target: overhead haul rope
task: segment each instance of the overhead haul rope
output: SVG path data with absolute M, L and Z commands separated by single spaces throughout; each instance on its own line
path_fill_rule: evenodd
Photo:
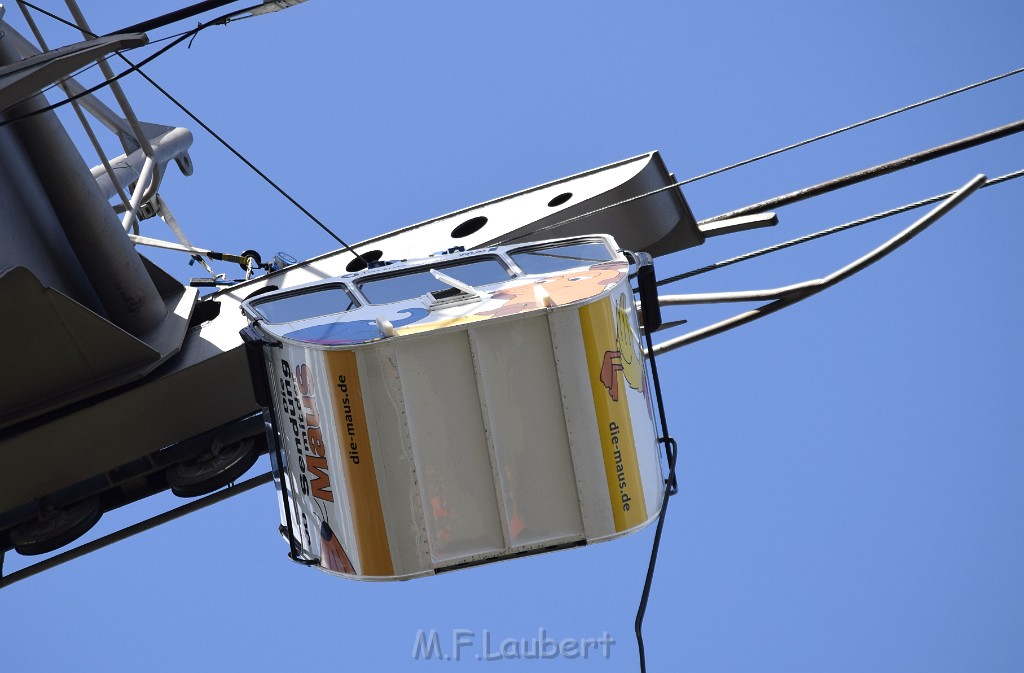
M 508 238 L 505 242 L 511 242 L 544 231 L 558 228 L 575 221 L 615 208 L 716 175 L 732 170 L 736 168 L 798 148 L 872 123 L 902 113 L 1024 72 L 1024 66 L 993 77 L 887 112 L 855 123 L 769 152 L 655 189 L 545 226 L 517 236 Z M 725 215 L 712 218 L 717 220 Z
M 31 112 L 11 120 L 0 120 L 1 127 L 41 113 L 55 109 L 101 89 L 135 71 L 183 112 L 199 125 L 224 147 L 343 247 L 348 252 L 368 266 L 370 262 L 356 251 L 339 236 L 254 164 L 154 80 L 141 70 L 142 66 L 147 64 L 186 39 L 193 37 L 206 28 L 215 25 L 226 25 L 234 17 L 262 6 L 262 3 L 223 15 L 209 22 L 199 24 L 196 28 L 179 34 L 158 40 L 157 42 L 175 38 L 171 43 L 137 64 L 131 61 L 120 52 L 115 53 L 130 67 L 113 78 L 59 102 Z M 81 30 L 78 25 L 35 5 L 27 0 L 19 0 L 19 3 L 29 7 L 67 26 Z M 98 37 L 95 33 L 84 31 L 89 36 Z
M 855 123 L 754 157 L 681 181 L 675 186 L 680 186 L 722 173 L 767 158 L 828 138 L 919 107 L 1004 79 L 1017 74 L 1024 72 L 1024 66 L 993 77 L 893 110 Z
M 882 219 L 899 214 L 943 200 L 955 193 L 951 191 L 868 216 L 813 233 L 727 259 L 657 281 L 659 286 L 668 284 L 772 253 Z M 1024 177 L 1024 169 L 988 180 L 981 188 L 988 187 L 1022 177 Z

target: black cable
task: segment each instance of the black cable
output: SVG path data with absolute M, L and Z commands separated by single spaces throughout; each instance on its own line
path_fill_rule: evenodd
M 27 0 L 17 0 L 20 7 L 27 7 L 60 23 L 73 29 L 81 31 L 80 27 L 56 14 L 49 11 L 32 3 Z M 90 70 L 98 66 L 101 62 L 109 60 L 112 55 L 104 55 L 91 64 L 82 68 L 70 75 L 71 78 L 77 77 Z M 175 38 L 189 33 L 191 31 L 184 31 L 179 33 L 148 41 L 147 46 L 152 46 Z M 39 92 L 44 94 L 54 88 L 61 86 L 62 81 L 53 83 Z M 90 31 L 82 31 L 94 38 L 98 36 Z
M 227 487 L 200 498 L 193 499 L 182 505 L 50 557 L 0 578 L 0 588 L 4 588 L 17 582 L 131 537 L 215 504 L 273 481 L 273 472 L 267 472 L 232 486 Z
M 1022 67 L 903 107 L 781 148 L 699 175 L 676 182 L 566 219 L 502 241 L 504 243 L 510 243 L 539 232 L 554 229 L 578 220 L 655 195 L 662 192 L 689 184 L 711 176 L 720 174 L 739 167 L 834 136 L 933 102 L 986 85 L 1011 76 L 1024 72 L 1024 67 Z
M 151 78 L 140 70 L 139 74 L 148 82 L 220 143 L 280 194 L 341 245 L 344 249 L 369 267 L 369 261 L 356 251 L 287 192 L 224 139 L 180 102 Z
M 27 7 L 60 23 L 77 31 L 82 32 L 93 38 L 101 37 L 87 30 L 83 31 L 80 26 L 26 0 L 17 0 L 19 6 Z M 183 31 L 178 33 L 148 41 L 148 47 L 188 33 L 192 31 Z M 122 30 L 107 34 L 107 36 L 122 34 L 130 32 L 147 32 L 142 30 Z M 229 15 L 224 15 L 217 20 L 221 19 Z M 86 67 L 91 69 L 95 64 Z M 105 56 L 104 60 L 110 56 Z M 239 0 L 230 0 L 233 2 Z
M 114 54 L 110 54 L 97 58 L 95 62 L 76 71 L 67 77 L 76 78 L 94 68 L 98 67 L 100 63 L 109 60 Z M 178 37 L 187 34 L 187 31 L 150 41 L 146 46 L 152 46 Z M 53 89 L 61 86 L 64 81 L 58 81 L 42 89 L 39 93 L 45 94 Z M 45 11 L 42 12 L 65 23 L 69 23 Z M 32 8 L 37 8 L 30 3 L 24 2 L 25 5 Z
M 1024 67 L 1022 67 L 915 103 L 855 123 L 757 156 L 681 181 L 678 185 L 683 185 L 726 172 L 733 169 L 804 146 L 883 119 L 977 88 L 1023 72 Z
M 133 32 L 147 32 L 153 29 L 162 27 L 197 15 L 238 1 L 240 0 L 206 0 L 136 24 L 114 31 L 108 35 Z
M 55 108 L 87 95 L 132 72 L 136 72 L 213 137 L 247 166 L 342 246 L 345 250 L 361 261 L 368 267 L 370 262 L 356 251 L 280 186 L 244 156 L 229 143 L 154 80 L 141 70 L 141 67 L 188 37 L 193 37 L 208 26 L 225 24 L 234 16 L 251 10 L 261 5 L 254 5 L 219 17 L 190 31 L 179 34 L 174 42 L 136 65 L 119 51 L 115 52 L 130 68 L 114 78 L 54 105 L 33 112 L 12 120 L 0 122 L 0 127 Z M 20 0 L 21 3 L 67 26 L 80 30 L 79 26 L 39 7 L 26 0 Z M 90 31 L 82 31 L 93 37 L 99 37 Z M 161 38 L 160 42 L 170 38 Z
M 106 87 L 133 72 L 139 71 L 142 66 L 146 65 L 190 37 L 194 37 L 203 30 L 213 25 L 226 25 L 234 16 L 262 6 L 259 4 L 225 14 L 209 22 L 201 23 L 194 29 L 182 33 L 168 45 L 149 56 L 137 64 L 132 63 L 119 52 L 115 52 L 132 67 L 97 85 L 56 103 L 37 109 L 15 118 L 0 121 L 0 128 L 4 127 L 37 115 L 57 109 Z M 80 31 L 80 27 L 25 0 L 21 0 L 22 4 L 38 11 Z M 14 105 L 19 105 L 29 100 L 37 94 L 32 95 Z M 98 36 L 90 31 L 81 31 L 94 38 Z
M 183 35 L 134 66 L 97 85 L 56 103 L 45 106 L 11 119 L 0 120 L 0 128 L 10 125 L 46 112 L 52 111 L 109 86 L 110 83 L 117 81 L 152 61 L 189 37 L 212 24 L 205 24 L 192 31 Z M 15 104 L 19 105 L 39 94 L 32 94 L 30 97 Z
M 641 673 L 646 673 L 645 648 L 642 633 L 642 626 L 648 602 L 665 520 L 670 496 L 670 492 L 666 489 L 657 523 L 647 572 L 639 606 L 634 623 L 634 628 L 638 649 Z M 669 460 L 670 474 L 674 473 L 676 449 L 673 449 Z
M 889 174 L 915 165 L 943 157 L 1024 131 L 1024 118 L 1015 122 L 910 155 L 762 201 L 731 211 L 698 221 L 699 226 L 731 218 L 760 213 L 844 188 L 871 179 Z M 616 207 L 642 199 L 674 187 L 681 183 L 676 183 L 641 194 L 550 225 L 545 226 L 504 240 L 506 244 L 513 241 L 564 225 L 570 222 Z
M 665 480 L 665 488 L 661 508 L 656 526 L 649 563 L 639 604 L 634 623 L 634 628 L 638 649 L 641 673 L 646 673 L 645 650 L 642 633 L 642 625 L 649 599 L 663 529 L 670 497 L 679 491 L 675 469 L 678 455 L 678 445 L 668 432 L 667 415 L 665 411 L 651 331 L 645 330 L 644 336 L 651 369 L 651 378 L 654 388 L 655 397 L 658 403 L 659 420 L 661 428 L 660 444 L 664 444 L 668 466 L 668 474 Z M 657 301 L 656 297 L 641 297 L 641 301 Z

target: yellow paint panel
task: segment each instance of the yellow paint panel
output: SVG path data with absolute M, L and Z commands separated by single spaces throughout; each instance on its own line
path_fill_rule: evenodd
M 403 335 L 415 334 L 439 329 L 456 325 L 485 320 L 490 317 L 471 314 L 469 315 L 430 321 L 426 321 L 396 328 L 396 334 Z
M 616 315 L 609 298 L 580 307 L 580 318 L 591 386 L 594 402 L 611 506 L 616 531 L 621 532 L 643 524 L 647 519 L 647 510 L 640 473 L 628 400 L 629 384 L 623 375 L 622 349 L 617 342 L 617 335 L 628 330 L 617 330 Z
M 358 574 L 370 576 L 393 575 L 393 568 L 367 426 L 355 354 L 351 351 L 326 351 L 325 358 L 329 377 L 339 445 L 352 510 L 351 514 L 359 561 Z

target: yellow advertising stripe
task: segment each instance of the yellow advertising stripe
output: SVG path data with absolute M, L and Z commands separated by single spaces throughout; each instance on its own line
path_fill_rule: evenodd
M 491 316 L 481 315 L 468 315 L 451 318 L 442 319 L 426 322 L 414 323 L 406 326 L 400 327 L 395 330 L 397 334 L 402 335 L 415 334 L 461 324 L 485 320 L 489 319 Z
M 600 301 L 580 307 L 580 319 L 605 469 L 611 506 L 616 531 L 621 532 L 642 524 L 647 520 L 647 512 L 638 463 L 628 400 L 628 384 L 622 375 L 620 350 L 616 340 L 615 313 L 609 296 Z
M 358 574 L 370 576 L 393 575 L 393 566 L 386 531 L 365 415 L 355 353 L 351 351 L 326 351 L 325 358 L 329 377 L 340 451 L 352 510 L 352 518 L 358 554 Z

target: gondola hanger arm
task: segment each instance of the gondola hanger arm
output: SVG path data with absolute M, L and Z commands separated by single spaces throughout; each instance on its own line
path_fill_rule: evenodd
M 661 354 L 721 333 L 769 315 L 831 287 L 859 272 L 903 245 L 958 205 L 987 181 L 986 177 L 979 174 L 918 220 L 885 243 L 865 255 L 822 278 L 773 289 L 733 292 L 669 295 L 659 296 L 659 304 L 663 306 L 752 301 L 770 301 L 765 305 L 655 345 L 653 349 L 654 354 Z

